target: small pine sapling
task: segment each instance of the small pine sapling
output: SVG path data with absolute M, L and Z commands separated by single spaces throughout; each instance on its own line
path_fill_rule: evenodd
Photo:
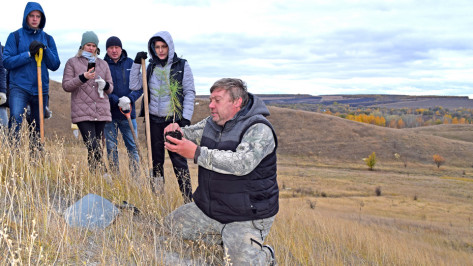
M 178 120 L 182 119 L 182 105 L 179 99 L 181 88 L 181 86 L 178 81 L 172 78 L 166 70 L 161 70 L 155 69 L 155 72 L 158 76 L 160 80 L 165 82 L 164 86 L 160 86 L 162 87 L 157 91 L 158 96 L 169 96 L 170 100 L 169 101 L 168 111 L 166 115 L 166 120 L 172 117 L 172 123 L 174 123 Z M 175 129 L 176 130 L 166 132 L 164 137 L 166 142 L 171 142 L 165 138 L 169 135 L 172 137 L 181 140 L 183 136 L 179 130 Z

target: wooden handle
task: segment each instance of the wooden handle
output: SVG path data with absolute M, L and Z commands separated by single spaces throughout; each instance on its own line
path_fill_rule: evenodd
M 43 55 L 43 50 L 41 47 L 35 57 L 37 63 L 38 89 L 39 110 L 40 136 L 41 143 L 45 144 L 44 143 L 44 119 L 43 102 L 42 81 L 41 74 L 42 76 L 41 69 L 41 63 Z
M 146 133 L 147 143 L 148 155 L 149 177 L 152 177 L 153 175 L 152 152 L 151 149 L 150 123 L 149 118 L 149 101 L 148 88 L 147 79 L 146 66 L 145 59 L 141 59 L 142 71 L 143 88 L 145 116 Z

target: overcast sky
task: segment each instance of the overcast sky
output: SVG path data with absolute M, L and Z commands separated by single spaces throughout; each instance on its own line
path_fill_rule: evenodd
M 220 1 L 196 0 L 73 1 L 46 0 L 40 1 L 47 18 L 45 31 L 55 38 L 61 60 L 61 69 L 50 73 L 52 79 L 61 81 L 63 68 L 68 58 L 75 55 L 80 44 L 82 33 L 91 29 L 97 33 L 103 58 L 107 38 L 113 35 L 119 36 L 131 59 L 140 51 L 145 50 L 149 38 L 158 31 L 167 30 L 173 37 L 177 54 L 188 60 L 193 71 L 197 94 L 207 94 L 212 83 L 221 77 L 237 77 L 246 81 L 250 92 L 262 94 L 281 93 L 318 95 L 327 94 L 388 94 L 473 96 L 473 5 L 471 0 L 436 1 L 414 0 L 377 1 L 257 0 L 224 0 Z M 2 4 L 0 20 L 0 41 L 4 44 L 9 33 L 20 28 L 26 1 L 9 1 Z

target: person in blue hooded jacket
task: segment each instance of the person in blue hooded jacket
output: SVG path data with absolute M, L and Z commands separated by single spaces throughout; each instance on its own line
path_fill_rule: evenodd
M 3 65 L 3 44 L 2 46 L 0 42 L 0 127 L 3 127 L 7 125 L 8 121 L 6 106 L 5 105 L 7 100 L 6 89 L 6 71 Z
M 41 47 L 43 50 L 43 55 L 41 65 L 41 75 L 43 98 L 43 105 L 44 113 L 48 113 L 47 107 L 49 102 L 49 75 L 48 70 L 56 71 L 60 65 L 60 61 L 54 39 L 43 30 L 46 23 L 46 16 L 40 4 L 35 2 L 27 2 L 25 9 L 22 24 L 22 28 L 9 34 L 5 45 L 3 63 L 5 68 L 9 70 L 9 85 L 10 91 L 8 99 L 10 110 L 10 115 L 9 128 L 14 128 L 17 133 L 21 126 L 25 110 L 29 104 L 31 111 L 31 120 L 35 125 L 35 132 L 39 134 L 39 108 L 38 87 L 37 64 L 35 57 Z M 32 134 L 35 139 L 38 134 Z
M 133 60 L 127 56 L 127 52 L 123 49 L 121 40 L 117 36 L 112 36 L 106 40 L 106 47 L 107 53 L 103 59 L 108 63 L 112 76 L 114 87 L 113 93 L 109 94 L 110 108 L 113 120 L 105 125 L 106 146 L 109 163 L 111 169 L 119 173 L 118 144 L 118 129 L 121 133 L 127 150 L 130 163 L 130 171 L 136 175 L 139 168 L 139 156 L 137 146 L 134 140 L 132 132 L 124 113 L 130 113 L 130 117 L 134 131 L 137 137 L 137 128 L 135 106 L 135 102 L 143 93 L 142 89 L 133 91 L 129 89 L 129 81 L 130 71 L 133 64 Z M 120 109 L 124 112 L 123 114 Z

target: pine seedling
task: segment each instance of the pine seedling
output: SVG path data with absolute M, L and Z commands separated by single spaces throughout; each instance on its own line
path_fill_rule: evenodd
M 170 99 L 168 109 L 166 116 L 166 120 L 172 117 L 172 123 L 174 123 L 178 120 L 182 119 L 182 105 L 179 99 L 181 88 L 181 86 L 178 81 L 173 78 L 169 75 L 169 71 L 165 69 L 161 70 L 155 68 L 154 73 L 158 78 L 160 80 L 164 82 L 163 86 L 155 90 L 159 96 L 169 96 Z M 175 130 L 166 133 L 164 137 L 165 137 L 165 141 L 169 142 L 166 138 L 167 134 L 177 139 L 182 139 L 182 135 L 180 131 Z
M 161 70 L 155 68 L 154 73 L 158 78 L 160 80 L 164 82 L 163 86 L 158 89 L 153 89 L 156 91 L 158 96 L 169 96 L 170 98 L 168 109 L 166 116 L 167 121 L 171 116 L 173 123 L 178 120 L 182 119 L 182 105 L 179 99 L 181 86 L 178 81 L 169 76 L 169 71 L 165 69 Z M 176 118 L 177 115 L 177 119 Z

